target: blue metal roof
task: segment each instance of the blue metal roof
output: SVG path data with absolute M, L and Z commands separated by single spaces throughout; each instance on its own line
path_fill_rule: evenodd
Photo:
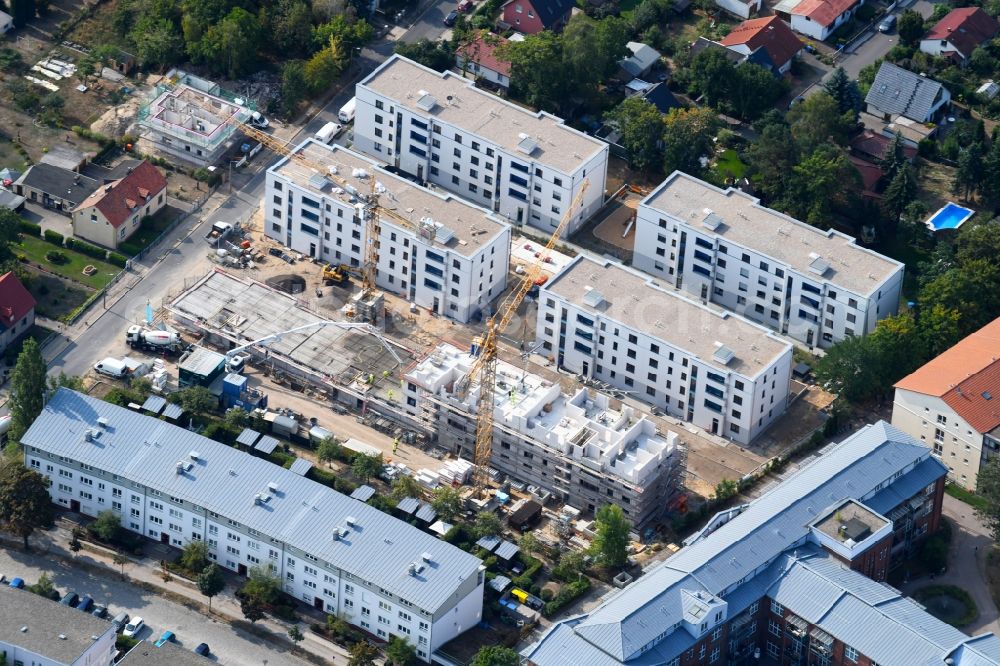
M 425 522 L 429 523 L 435 520 L 437 516 L 437 513 L 430 504 L 422 504 L 415 514 L 416 518 Z
M 268 435 L 264 435 L 257 443 L 254 447 L 255 450 L 265 454 L 269 454 L 277 448 L 279 444 L 278 440 Z
M 936 482 L 938 478 L 947 474 L 947 467 L 935 457 L 931 456 L 920 463 L 913 469 L 873 496 L 865 500 L 865 505 L 877 512 L 883 513 L 897 506 L 902 502 L 912 497 L 923 488 Z
M 159 414 L 167 404 L 166 399 L 161 396 L 150 395 L 142 405 L 143 410 L 155 414 Z
M 397 509 L 409 515 L 413 514 L 419 507 L 419 502 L 416 498 L 410 497 L 406 497 L 399 501 L 399 502 L 396 506 Z
M 509 560 L 520 551 L 519 547 L 514 543 L 504 540 L 494 552 L 497 557 L 504 560 Z
M 252 447 L 261 435 L 260 433 L 250 428 L 245 428 L 236 439 L 237 443 L 245 446 Z
M 870 607 L 899 597 L 898 592 L 844 568 L 831 558 L 786 555 L 797 547 L 804 555 L 815 551 L 808 544 L 809 524 L 830 506 L 849 497 L 864 501 L 882 491 L 885 483 L 901 496 L 907 487 L 924 488 L 923 480 L 940 478 L 945 472 L 937 461 L 924 464 L 931 456 L 928 448 L 886 423 L 882 422 L 864 428 L 750 504 L 747 510 L 702 540 L 686 547 L 628 587 L 607 597 L 597 609 L 558 630 L 564 649 L 552 651 L 553 661 L 539 660 L 534 654 L 548 654 L 547 636 L 524 653 L 540 666 L 582 660 L 593 648 L 615 660 L 610 663 L 642 663 L 653 651 L 666 661 L 681 653 L 673 650 L 694 641 L 689 633 L 679 628 L 664 636 L 664 628 L 676 625 L 684 618 L 682 599 L 689 593 L 701 592 L 735 602 L 729 610 L 730 618 L 764 594 L 764 590 L 785 600 L 811 621 L 826 617 L 842 602 L 847 588 L 854 599 Z M 898 472 L 905 473 L 893 483 L 892 479 Z
M 365 502 L 372 497 L 376 493 L 375 489 L 367 485 L 361 485 L 356 488 L 350 496 L 353 499 L 363 502 Z
M 289 470 L 293 473 L 304 477 L 314 465 L 313 462 L 304 458 L 298 458 L 289 466 Z
M 464 581 L 477 576 L 481 560 L 387 514 L 269 462 L 168 423 L 64 388 L 57 391 L 21 440 L 25 446 L 75 460 L 215 512 L 278 541 L 288 544 L 431 612 L 458 602 L 454 595 Z M 434 562 L 419 576 L 409 575 L 408 567 L 425 553 L 430 553 Z M 347 538 L 334 540 L 331 534 L 351 516 L 357 525 Z M 175 463 L 187 459 L 192 449 L 200 453 L 192 469 L 178 475 Z M 255 495 L 267 491 L 269 482 L 279 487 L 265 507 L 254 503 Z M 98 430 L 101 434 L 89 442 L 84 437 L 87 430 Z M 101 428 L 96 422 L 102 416 L 108 420 L 108 428 Z
M 168 419 L 173 420 L 179 419 L 183 414 L 183 409 L 178 405 L 172 403 L 168 403 L 165 407 L 163 411 L 162 415 Z
M 490 535 L 482 537 L 476 542 L 476 546 L 483 548 L 492 553 L 493 550 L 500 544 L 501 540 L 499 537 Z

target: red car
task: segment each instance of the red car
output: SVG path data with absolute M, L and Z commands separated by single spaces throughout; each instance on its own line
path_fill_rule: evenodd
M 468 13 L 472 11 L 473 7 L 473 4 L 472 0 L 463 0 L 457 4 L 458 10 L 464 13 Z

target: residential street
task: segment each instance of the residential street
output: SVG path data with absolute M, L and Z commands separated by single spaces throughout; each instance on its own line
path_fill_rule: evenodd
M 987 530 L 976 516 L 973 508 L 945 493 L 943 504 L 943 515 L 953 523 L 952 538 L 946 573 L 931 580 L 924 578 L 913 581 L 903 587 L 903 592 L 908 594 L 929 584 L 951 584 L 966 590 L 978 606 L 979 616 L 969 625 L 962 627 L 962 631 L 973 636 L 989 631 L 1000 635 L 1000 615 L 992 598 L 986 581 L 985 566 L 987 554 L 994 543 Z
M 837 64 L 842 65 L 850 78 L 857 79 L 859 73 L 864 67 L 873 63 L 878 59 L 884 57 L 892 47 L 898 44 L 898 32 L 894 30 L 891 34 L 886 34 L 875 31 L 874 35 L 858 46 L 848 55 L 840 60 Z M 918 0 L 906 9 L 917 10 L 925 19 L 933 13 L 934 4 L 925 0 Z M 898 9 L 892 13 L 898 16 L 904 9 Z

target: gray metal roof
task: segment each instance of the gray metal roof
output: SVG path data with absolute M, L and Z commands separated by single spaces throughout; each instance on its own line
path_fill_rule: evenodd
M 375 495 L 375 489 L 367 485 L 361 485 L 356 488 L 350 496 L 351 498 L 365 503 L 370 498 Z
M 673 625 L 683 618 L 685 593 L 701 592 L 736 601 L 730 615 L 751 602 L 750 595 L 762 596 L 761 578 L 775 577 L 773 593 L 797 601 L 807 619 L 820 617 L 839 601 L 843 587 L 849 586 L 853 595 L 868 605 L 883 603 L 899 594 L 884 586 L 847 570 L 832 560 L 815 559 L 807 573 L 780 562 L 784 552 L 806 543 L 810 523 L 832 505 L 848 497 L 863 500 L 876 494 L 880 486 L 900 471 L 916 467 L 932 457 L 928 448 L 882 421 L 862 429 L 750 504 L 746 511 L 701 540 L 686 547 L 628 587 L 609 596 L 599 607 L 573 625 L 572 634 L 579 639 L 581 653 L 572 655 L 575 662 L 590 652 L 585 643 L 622 663 L 633 663 L 641 648 L 651 645 L 667 660 L 678 654 L 666 649 L 672 644 L 679 649 L 694 639 L 685 631 L 678 630 L 658 641 L 664 627 Z M 936 461 L 921 467 L 917 476 L 940 478 L 947 470 Z M 538 661 L 533 650 L 545 648 L 547 637 L 524 653 L 541 666 L 560 661 Z M 896 483 L 911 484 L 905 473 Z M 749 583 L 739 583 L 756 572 Z M 564 629 L 560 640 L 568 642 Z M 742 594 L 748 584 L 754 588 Z
M 430 504 L 422 504 L 414 516 L 420 520 L 429 523 L 435 520 L 438 514 Z
M 254 446 L 261 434 L 258 432 L 250 428 L 244 428 L 244 429 L 237 438 L 236 441 L 239 444 L 250 447 Z
M 520 547 L 513 543 L 508 541 L 503 541 L 494 552 L 495 555 L 501 559 L 505 560 L 509 560 L 520 551 Z
M 225 363 L 225 355 L 203 347 L 196 347 L 190 354 L 179 363 L 179 369 L 201 376 L 209 376 Z
M 314 465 L 313 462 L 304 458 L 297 458 L 288 469 L 293 473 L 304 477 Z
M 502 593 L 507 587 L 511 585 L 512 581 L 509 577 L 498 575 L 489 581 L 489 586 L 497 592 Z
M 452 595 L 461 582 L 477 575 L 482 561 L 383 512 L 273 464 L 165 422 L 64 388 L 57 391 L 21 440 L 24 445 L 85 463 L 205 508 L 301 550 L 431 612 L 453 601 Z M 418 576 L 409 575 L 408 566 L 429 551 L 433 562 Z M 195 449 L 200 455 L 192 470 L 178 475 L 175 465 Z M 344 538 L 334 541 L 332 534 L 351 515 L 358 526 Z M 254 495 L 266 492 L 271 481 L 280 488 L 264 506 L 255 504 Z M 100 429 L 101 435 L 89 442 L 83 437 L 87 429 Z M 105 417 L 109 424 L 105 430 L 96 425 L 98 417 Z
M 166 399 L 161 396 L 151 395 L 146 400 L 141 407 L 145 411 L 151 412 L 155 414 L 159 414 L 167 404 Z
M 947 467 L 934 456 L 926 459 L 893 483 L 864 502 L 866 506 L 879 513 L 883 513 L 897 506 L 903 501 L 912 497 L 923 488 L 935 482 L 941 476 L 942 471 L 947 472 Z
M 93 644 L 92 636 L 101 636 L 112 629 L 110 623 L 25 590 L 17 590 L 5 584 L 0 586 L 0 642 L 16 645 L 58 663 L 71 664 Z M 27 627 L 26 631 L 21 631 L 22 627 Z
M 168 403 L 164 409 L 162 414 L 165 418 L 173 420 L 180 418 L 183 414 L 183 409 L 179 405 Z
M 254 447 L 255 450 L 265 454 L 269 454 L 277 448 L 280 442 L 275 438 L 265 434 L 256 444 Z
M 501 538 L 490 535 L 482 537 L 476 542 L 476 546 L 480 547 L 490 552 L 492 552 L 501 542 Z
M 416 498 L 410 497 L 406 497 L 399 501 L 395 508 L 407 514 L 413 514 L 419 507 L 419 502 Z
M 909 71 L 889 62 L 883 62 L 867 95 L 865 101 L 884 113 L 903 116 L 919 122 L 924 122 L 930 118 L 934 105 L 945 92 L 943 86 L 936 81 Z

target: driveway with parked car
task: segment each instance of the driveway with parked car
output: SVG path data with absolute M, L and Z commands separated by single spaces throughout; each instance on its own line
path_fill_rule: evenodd
M 62 594 L 72 593 L 93 599 L 95 603 L 108 608 L 109 616 L 113 618 L 123 611 L 129 614 L 133 622 L 138 616 L 144 620 L 144 626 L 138 629 L 136 637 L 152 642 L 169 631 L 172 642 L 185 649 L 193 651 L 203 642 L 211 647 L 211 656 L 217 663 L 238 665 L 266 663 L 270 666 L 303 666 L 304 662 L 289 654 L 273 649 L 264 640 L 231 627 L 226 623 L 210 619 L 203 614 L 142 589 L 110 572 L 105 575 L 78 568 L 38 551 L 26 553 L 18 549 L 0 548 L 0 573 L 8 579 L 21 578 L 29 585 L 35 583 L 43 572 L 51 577 L 56 588 Z

